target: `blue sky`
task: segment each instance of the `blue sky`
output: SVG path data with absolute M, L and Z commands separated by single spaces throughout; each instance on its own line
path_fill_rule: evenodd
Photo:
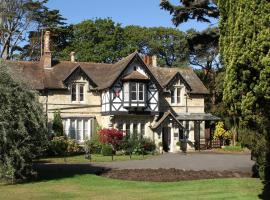
M 161 26 L 166 27 L 175 27 L 171 21 L 171 17 L 168 12 L 160 9 L 159 4 L 160 0 L 49 0 L 48 7 L 52 9 L 59 9 L 62 15 L 67 19 L 66 23 L 78 23 L 85 19 L 104 18 L 110 17 L 113 20 L 123 25 L 123 26 L 130 25 L 137 25 L 149 27 Z M 192 28 L 199 30 L 203 30 L 210 25 L 206 23 L 200 23 L 193 21 L 183 24 L 177 28 L 183 31 Z M 171 2 L 179 3 L 179 0 L 171 0 Z

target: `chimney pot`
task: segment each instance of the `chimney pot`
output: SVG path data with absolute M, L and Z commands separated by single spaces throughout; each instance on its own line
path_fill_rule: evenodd
M 71 62 L 75 62 L 75 52 L 71 52 L 70 54 Z

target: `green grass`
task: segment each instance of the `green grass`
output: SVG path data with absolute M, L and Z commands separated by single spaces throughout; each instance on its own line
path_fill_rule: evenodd
M 239 145 L 235 146 L 223 146 L 225 147 L 221 149 L 217 149 L 220 151 L 229 152 L 242 152 L 247 151 L 247 149 L 243 148 Z
M 150 200 L 162 200 L 166 199 L 171 200 L 177 200 L 181 199 L 188 200 L 203 199 L 207 200 L 216 199 L 229 199 L 248 200 L 257 199 L 262 189 L 262 185 L 260 180 L 252 178 L 226 179 L 187 181 L 172 183 L 160 183 L 138 182 L 115 180 L 88 174 L 86 175 L 76 175 L 68 178 L 64 178 L 13 185 L 0 185 L 0 199 L 7 200 L 14 200 L 39 199 L 43 200 L 54 199 L 75 199 L 82 200 L 86 199 L 97 200 L 141 200 L 145 199 Z
M 68 163 L 75 164 L 81 163 L 79 164 L 89 163 L 90 161 L 87 159 L 85 159 L 85 155 L 78 155 L 76 156 L 70 156 L 66 158 L 66 162 Z M 104 156 L 97 154 L 94 155 L 91 155 L 92 159 L 91 158 L 91 162 L 111 162 L 113 157 L 109 156 Z M 49 158 L 43 158 L 38 161 L 42 162 L 56 163 L 60 164 L 65 163 L 64 157 L 53 157 Z M 113 159 L 114 159 L 113 161 L 121 161 L 130 160 L 130 157 L 126 155 L 115 155 Z M 153 157 L 153 155 L 143 155 L 145 156 L 139 155 L 132 155 L 131 160 L 141 160 Z

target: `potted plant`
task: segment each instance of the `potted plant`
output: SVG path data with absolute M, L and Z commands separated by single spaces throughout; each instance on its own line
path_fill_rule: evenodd
M 161 142 L 158 143 L 160 154 L 163 154 L 163 143 Z

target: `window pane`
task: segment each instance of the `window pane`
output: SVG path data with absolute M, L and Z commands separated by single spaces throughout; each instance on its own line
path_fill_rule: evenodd
M 136 92 L 132 92 L 131 95 L 131 100 L 136 101 L 137 99 L 137 93 Z
M 89 137 L 88 126 L 89 128 L 89 123 L 88 119 L 86 120 L 84 120 L 84 125 L 83 136 L 83 140 L 91 139 Z
M 80 84 L 79 88 L 80 86 L 80 101 L 84 101 L 84 85 L 82 84 Z
M 139 100 L 142 101 L 144 100 L 144 92 L 139 92 Z
M 76 122 L 74 119 L 71 119 L 70 122 L 70 126 L 69 137 L 72 139 L 76 139 L 76 129 L 75 131 L 76 124 L 75 126 Z
M 136 83 L 130 83 L 131 85 L 131 90 L 132 92 L 136 92 L 137 90 Z
M 177 88 L 177 103 L 180 103 L 181 99 L 181 88 Z
M 145 134 L 145 124 L 143 123 L 141 123 L 141 133 L 143 137 Z
M 139 84 L 139 100 L 142 101 L 144 100 L 144 84 L 140 83 Z
M 83 120 L 78 120 L 77 123 L 78 121 L 77 128 L 77 139 L 79 142 L 82 138 L 83 124 Z
M 73 84 L 71 90 L 71 99 L 72 101 L 76 101 L 76 84 Z
M 175 103 L 175 100 L 174 97 L 175 99 L 174 94 L 174 90 L 171 90 L 171 103 Z

